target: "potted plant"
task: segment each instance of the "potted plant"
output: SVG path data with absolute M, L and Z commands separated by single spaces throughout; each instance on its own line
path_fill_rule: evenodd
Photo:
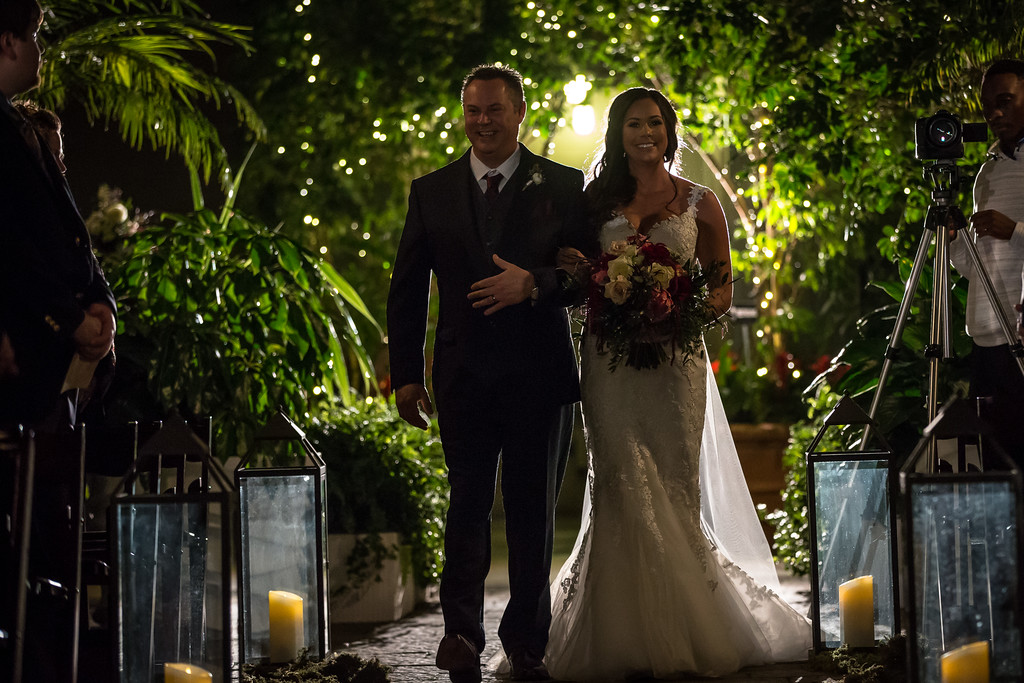
M 408 426 L 385 399 L 366 399 L 349 408 L 340 407 L 316 423 L 309 436 L 327 463 L 328 550 L 330 566 L 331 618 L 334 623 L 386 621 L 399 618 L 410 611 L 416 602 L 437 584 L 443 559 L 443 528 L 448 499 L 448 488 L 442 452 L 435 425 L 425 432 Z

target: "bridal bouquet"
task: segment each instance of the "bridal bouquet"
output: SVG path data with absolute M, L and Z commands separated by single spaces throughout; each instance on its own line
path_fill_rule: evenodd
M 663 244 L 650 241 L 647 236 L 638 234 L 612 244 L 609 252 L 603 254 L 593 263 L 586 301 L 588 330 L 596 336 L 597 350 L 609 356 L 610 369 L 614 370 L 622 363 L 638 369 L 655 368 L 665 361 L 674 362 L 678 355 L 686 363 L 695 356 L 703 357 L 703 330 L 716 322 L 715 311 L 708 301 L 709 284 L 722 265 L 718 264 L 705 273 L 695 261 L 682 261 Z

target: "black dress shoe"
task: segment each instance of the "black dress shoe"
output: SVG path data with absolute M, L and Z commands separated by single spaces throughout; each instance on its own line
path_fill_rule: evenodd
M 448 634 L 440 641 L 435 662 L 438 668 L 449 672 L 449 677 L 452 683 L 480 683 L 482 677 L 478 650 L 472 642 L 463 636 L 456 634 Z
M 509 661 L 511 668 L 510 679 L 513 681 L 549 681 L 553 680 L 542 661 L 529 655 L 521 654 L 509 656 Z

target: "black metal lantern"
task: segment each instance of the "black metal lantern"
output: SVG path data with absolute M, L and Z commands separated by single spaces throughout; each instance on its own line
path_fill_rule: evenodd
M 0 586 L 0 680 L 22 683 L 26 615 L 29 597 L 29 556 L 35 459 L 35 444 L 33 431 L 19 428 L 9 431 L 0 427 L 0 522 Z
M 160 429 L 139 448 L 137 459 L 121 483 L 110 507 L 116 601 L 115 611 L 120 680 L 126 683 L 148 683 L 159 680 L 178 680 L 187 673 L 191 680 L 230 681 L 236 620 L 232 617 L 234 586 L 232 567 L 232 489 L 229 477 L 209 453 L 209 423 L 205 423 L 206 443 L 180 417 L 167 419 Z
M 893 487 L 891 450 L 882 435 L 875 436 L 881 447 L 874 450 L 817 452 L 817 448 L 827 429 L 851 425 L 873 426 L 871 418 L 849 397 L 844 396 L 827 417 L 806 453 L 810 533 L 813 643 L 815 650 L 837 647 L 844 643 L 851 647 L 873 647 L 878 639 L 889 637 L 899 632 L 899 625 L 895 515 L 891 502 Z
M 257 436 L 257 447 L 245 457 L 235 470 L 235 481 L 239 493 L 240 609 L 241 649 L 244 663 L 266 660 L 273 662 L 291 661 L 302 648 L 312 657 L 325 658 L 329 645 L 326 539 L 326 467 L 324 461 L 297 425 L 280 410 Z
M 907 592 L 908 671 L 910 681 L 956 680 L 952 669 L 980 674 L 987 667 L 990 676 L 971 680 L 1020 681 L 1024 675 L 1024 648 L 1021 637 L 1022 609 L 1022 482 L 1020 470 L 993 441 L 980 438 L 989 431 L 968 401 L 955 400 L 941 410 L 899 473 L 904 506 L 904 582 Z M 984 442 L 987 471 L 967 467 L 967 460 Z M 950 453 L 954 471 L 942 471 L 927 455 Z

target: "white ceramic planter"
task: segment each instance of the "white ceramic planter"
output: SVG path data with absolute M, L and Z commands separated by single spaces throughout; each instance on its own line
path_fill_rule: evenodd
M 395 532 L 381 533 L 382 542 L 389 548 L 398 548 L 394 558 L 385 558 L 378 580 L 370 579 L 355 590 L 339 594 L 335 587 L 346 585 L 347 560 L 356 543 L 364 535 L 348 534 L 328 534 L 329 583 L 331 587 L 331 593 L 329 606 L 330 622 L 335 624 L 352 623 L 373 623 L 394 621 L 410 613 L 416 605 L 416 593 L 411 566 L 411 546 L 399 544 L 399 535 Z

